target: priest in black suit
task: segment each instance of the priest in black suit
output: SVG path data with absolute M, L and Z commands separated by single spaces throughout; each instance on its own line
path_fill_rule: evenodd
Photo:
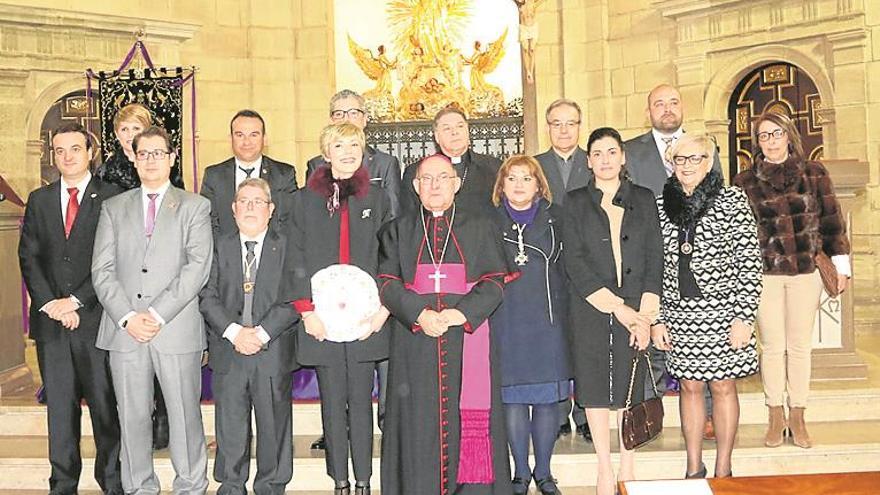
M 497 349 L 492 345 L 487 317 L 500 305 L 505 282 L 516 278 L 501 245 L 502 236 L 490 217 L 458 205 L 456 192 L 462 185 L 449 158 L 438 154 L 427 157 L 412 168 L 417 172 L 409 185 L 419 191 L 419 207 L 388 224 L 380 232 L 379 276 L 381 301 L 395 317 L 391 341 L 388 402 L 382 448 L 382 495 L 436 494 L 442 495 L 459 494 L 509 495 L 512 491 Z
M 462 183 L 455 200 L 458 208 L 474 212 L 482 212 L 494 216 L 494 206 L 491 201 L 492 192 L 497 174 L 502 161 L 495 157 L 474 152 L 471 148 L 468 123 L 464 112 L 454 105 L 442 109 L 435 115 L 432 126 L 438 151 L 450 159 L 457 175 Z M 420 210 L 420 202 L 415 190 L 410 186 L 416 177 L 417 167 L 413 165 L 406 168 L 403 175 L 401 197 L 401 213 Z
M 107 352 L 96 348 L 95 343 L 103 308 L 97 299 L 91 279 L 91 265 L 94 239 L 102 202 L 120 192 L 120 188 L 92 176 L 88 169 L 93 149 L 87 133 L 81 125 L 72 123 L 55 130 L 52 140 L 52 155 L 62 178 L 32 192 L 28 200 L 19 245 L 20 267 L 31 299 L 29 336 L 35 340 L 39 367 L 47 401 L 48 436 L 51 473 L 49 484 L 51 493 L 76 494 L 82 466 L 80 450 L 81 400 L 85 399 L 89 408 L 97 451 L 94 475 L 104 493 L 122 494 L 119 465 L 120 432 Z
M 250 178 L 239 184 L 231 209 L 239 230 L 219 237 L 215 244 L 211 273 L 207 284 L 200 294 L 200 309 L 208 324 L 208 335 L 216 415 L 215 421 L 217 448 L 213 477 L 222 484 L 218 493 L 245 493 L 249 473 L 251 408 L 255 413 L 257 471 L 253 490 L 259 494 L 282 494 L 292 477 L 292 445 L 291 372 L 296 369 L 294 331 L 298 316 L 295 310 L 279 297 L 284 272 L 283 265 L 286 254 L 286 238 L 269 227 L 269 221 L 275 209 L 268 183 L 260 178 Z
M 392 215 L 397 215 L 399 207 L 399 197 L 401 181 L 401 170 L 399 160 L 391 155 L 367 145 L 364 150 L 364 164 L 368 171 L 371 183 L 380 186 L 389 197 Z M 365 107 L 365 100 L 360 94 L 348 89 L 343 89 L 334 95 L 330 101 L 329 124 L 350 123 L 364 130 L 368 123 Z M 322 155 L 317 155 L 307 162 L 306 180 L 318 168 L 327 164 Z
M 220 163 L 208 167 L 205 171 L 200 193 L 211 201 L 211 213 L 214 238 L 236 231 L 236 223 L 229 206 L 233 201 L 237 186 L 247 178 L 261 178 L 269 183 L 275 208 L 271 223 L 277 232 L 284 232 L 291 208 L 293 192 L 297 190 L 296 174 L 294 167 L 288 164 L 274 160 L 262 154 L 265 143 L 265 123 L 260 114 L 253 110 L 244 109 L 237 112 L 230 122 L 231 139 L 234 156 Z

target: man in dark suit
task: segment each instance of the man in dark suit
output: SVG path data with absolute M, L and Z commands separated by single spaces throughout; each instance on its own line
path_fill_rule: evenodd
M 465 208 L 475 213 L 482 211 L 494 215 L 494 206 L 491 199 L 497 173 L 502 161 L 495 157 L 474 152 L 471 148 L 468 123 L 462 110 L 454 106 L 449 106 L 438 111 L 433 120 L 432 127 L 438 152 L 449 158 L 462 184 L 456 196 L 455 202 L 458 208 Z M 422 206 L 416 191 L 412 186 L 418 168 L 414 165 L 406 168 L 404 172 L 402 182 L 405 186 L 401 189 L 401 215 L 411 211 L 417 211 Z
M 679 91 L 671 85 L 660 84 L 649 93 L 647 113 L 653 128 L 646 133 L 626 141 L 624 146 L 627 160 L 626 166 L 631 179 L 636 184 L 651 189 L 655 196 L 662 195 L 664 185 L 673 172 L 673 166 L 671 153 L 672 147 L 683 134 L 683 107 Z M 662 395 L 666 389 L 666 379 L 665 354 L 650 346 L 650 355 L 658 392 Z M 704 436 L 708 439 L 714 438 L 714 431 L 711 421 L 711 399 L 708 386 L 706 390 L 707 414 L 707 422 Z M 649 373 L 645 385 L 645 397 L 650 397 L 654 395 Z M 720 159 L 716 149 L 713 168 L 721 174 Z
M 399 196 L 402 172 L 397 158 L 367 145 L 364 151 L 364 164 L 367 168 L 372 183 L 380 185 L 389 197 L 392 215 L 397 215 L 399 206 Z M 330 113 L 329 124 L 337 124 L 348 122 L 364 130 L 368 123 L 365 108 L 365 100 L 360 94 L 348 89 L 343 89 L 334 95 L 330 101 Z M 320 154 L 307 161 L 306 179 L 319 167 L 326 164 L 324 157 Z
M 269 227 L 269 220 L 275 210 L 269 184 L 262 178 L 245 179 L 238 187 L 231 209 L 239 230 L 219 237 L 216 242 L 210 277 L 200 296 L 200 309 L 208 324 L 208 335 L 216 415 L 215 421 L 217 448 L 213 477 L 221 484 L 219 494 L 245 494 L 250 461 L 250 427 L 252 406 L 256 418 L 257 468 L 253 491 L 258 494 L 282 494 L 292 475 L 291 373 L 296 367 L 294 330 L 298 315 L 291 305 L 279 301 L 287 239 Z
M 684 132 L 682 127 L 683 117 L 683 108 L 679 91 L 671 85 L 661 84 L 649 92 L 647 113 L 653 128 L 646 133 L 625 142 L 626 164 L 627 170 L 634 183 L 651 189 L 657 197 L 662 194 L 663 187 L 668 177 L 672 175 L 673 167 L 671 152 L 672 147 Z M 721 170 L 720 159 L 716 149 L 714 157 L 714 167 L 720 174 Z
M 573 100 L 562 98 L 556 100 L 549 105 L 545 114 L 551 146 L 549 150 L 535 157 L 541 166 L 549 184 L 553 198 L 553 203 L 563 205 L 567 192 L 586 186 L 593 175 L 587 164 L 587 153 L 579 146 L 580 138 L 580 127 L 582 119 L 582 111 L 578 103 Z M 568 418 L 570 414 L 575 423 L 577 433 L 587 441 L 592 440 L 584 409 L 569 398 L 560 402 L 560 427 L 558 436 L 566 436 L 571 434 L 571 425 Z
M 108 353 L 95 347 L 102 309 L 94 290 L 90 271 L 95 233 L 103 200 L 121 192 L 120 188 L 92 176 L 89 170 L 92 149 L 88 134 L 80 124 L 65 124 L 55 131 L 52 140 L 52 155 L 62 178 L 32 192 L 28 200 L 19 245 L 20 267 L 31 299 L 30 314 L 30 337 L 36 341 L 37 358 L 47 401 L 49 456 L 51 467 L 50 494 L 76 494 L 81 468 L 80 441 L 81 399 L 88 403 L 97 450 L 94 475 L 104 493 L 122 493 L 119 458 L 120 432 L 108 360 Z
M 213 230 L 215 238 L 238 230 L 229 206 L 233 201 L 236 188 L 246 178 L 262 178 L 270 184 L 275 210 L 272 220 L 273 225 L 278 232 L 284 232 L 293 195 L 297 188 L 295 168 L 288 164 L 274 160 L 262 154 L 265 143 L 265 123 L 260 114 L 252 110 L 245 109 L 236 113 L 230 122 L 232 150 L 234 156 L 220 163 L 207 167 L 204 174 L 200 193 L 211 201 L 211 214 Z

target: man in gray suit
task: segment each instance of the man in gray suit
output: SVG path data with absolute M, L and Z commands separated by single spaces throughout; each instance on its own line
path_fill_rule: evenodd
M 547 108 L 545 115 L 551 146 L 549 150 L 535 157 L 541 166 L 549 184 L 555 205 L 563 205 L 567 192 L 586 186 L 593 175 L 587 164 L 587 153 L 579 146 L 582 111 L 578 103 L 571 99 L 561 98 L 552 102 Z M 568 436 L 572 432 L 569 416 L 574 420 L 577 433 L 587 441 L 592 440 L 584 408 L 575 403 L 570 398 L 560 402 L 560 427 L 558 436 Z
M 673 173 L 671 150 L 676 141 L 683 135 L 683 107 L 679 91 L 671 85 L 661 83 L 649 93 L 647 113 L 653 128 L 646 133 L 625 142 L 624 146 L 627 159 L 626 166 L 631 179 L 636 184 L 651 189 L 655 196 L 662 196 L 664 184 Z M 662 395 L 666 390 L 666 380 L 665 353 L 657 351 L 652 345 L 649 349 L 658 392 Z M 711 403 L 708 386 L 706 390 L 707 402 L 707 421 L 704 437 L 715 438 L 711 422 Z M 653 388 L 650 383 L 650 374 L 646 374 L 645 397 L 654 396 Z M 716 149 L 713 168 L 721 174 L 720 159 Z
M 626 167 L 632 181 L 636 184 L 651 189 L 656 196 L 661 196 L 666 179 L 672 175 L 673 167 L 671 152 L 672 147 L 683 134 L 683 107 L 679 91 L 671 85 L 661 84 L 649 92 L 647 113 L 653 126 L 651 130 L 625 142 L 625 150 L 627 161 Z M 721 170 L 720 159 L 716 149 L 714 157 L 714 167 L 720 174 Z
M 104 309 L 96 343 L 97 347 L 109 351 L 111 372 L 118 405 L 122 440 L 121 457 L 123 490 L 127 493 L 158 494 L 161 488 L 152 463 L 152 430 L 150 414 L 153 398 L 153 375 L 157 377 L 165 396 L 170 426 L 170 455 L 176 474 L 172 488 L 176 494 L 203 494 L 208 487 L 206 448 L 199 402 L 201 390 L 201 356 L 206 344 L 204 323 L 198 307 L 198 295 L 208 278 L 212 255 L 212 236 L 209 200 L 170 185 L 169 176 L 175 158 L 168 135 L 162 128 L 150 127 L 134 138 L 135 165 L 142 186 L 104 201 L 96 233 L 92 266 L 92 278 L 96 294 Z
M 291 373 L 296 367 L 294 329 L 299 316 L 293 307 L 279 299 L 286 248 L 286 237 L 268 226 L 275 209 L 268 182 L 257 177 L 240 182 L 231 208 L 238 230 L 220 237 L 216 241 L 210 277 L 201 294 L 200 308 L 208 324 L 208 335 L 216 416 L 215 420 L 217 448 L 213 475 L 221 485 L 217 494 L 244 495 L 249 474 L 251 443 L 250 427 L 253 408 L 256 424 L 256 447 L 257 471 L 253 489 L 257 495 L 281 494 L 292 477 Z

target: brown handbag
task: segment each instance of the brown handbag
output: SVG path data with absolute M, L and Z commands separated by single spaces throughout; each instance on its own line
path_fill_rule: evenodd
M 656 388 L 656 384 L 648 353 L 642 350 L 633 358 L 632 370 L 625 408 L 623 412 L 621 437 L 625 448 L 631 450 L 642 446 L 657 437 L 662 432 L 664 411 L 662 401 Z M 642 356 L 644 356 L 651 378 L 652 385 L 655 393 L 655 397 L 634 405 L 632 403 L 632 393 L 638 364 Z
M 832 297 L 837 297 L 840 293 L 838 289 L 838 273 L 836 268 L 829 256 L 820 250 L 814 257 L 816 265 L 819 271 L 822 282 L 827 293 Z

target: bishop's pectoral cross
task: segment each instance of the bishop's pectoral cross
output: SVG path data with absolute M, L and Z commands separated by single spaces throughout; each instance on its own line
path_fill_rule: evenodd
M 440 272 L 440 267 L 435 267 L 435 272 L 427 277 L 434 281 L 434 293 L 441 293 L 441 279 L 447 278 L 447 275 Z

